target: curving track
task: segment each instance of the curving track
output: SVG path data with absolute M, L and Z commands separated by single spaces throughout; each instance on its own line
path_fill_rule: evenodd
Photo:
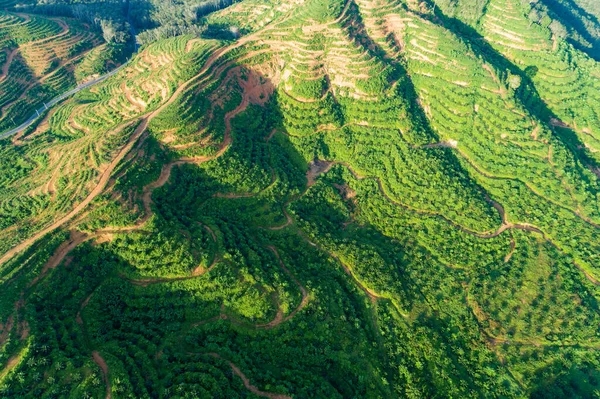
M 67 98 L 81 91 L 101 82 L 114 75 L 126 66 L 129 63 L 125 63 L 112 71 L 95 79 L 80 85 L 75 88 L 64 93 L 56 97 L 37 110 L 33 115 L 19 126 L 0 134 L 0 140 L 11 136 L 24 130 L 33 124 L 45 111 Z

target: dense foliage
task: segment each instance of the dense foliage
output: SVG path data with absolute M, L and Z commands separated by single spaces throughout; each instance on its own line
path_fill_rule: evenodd
M 129 1 L 92 1 L 31 3 L 28 11 L 57 15 L 72 25 L 91 23 L 104 5 L 109 12 L 98 20 L 107 44 L 72 52 L 82 56 L 73 76 L 96 74 L 127 51 L 118 45 L 132 26 L 140 31 L 144 46 L 119 73 L 54 107 L 26 131 L 0 144 L 0 397 L 15 398 L 425 398 L 600 398 L 600 66 L 596 60 L 598 6 L 587 0 L 442 0 L 172 1 Z M 56 37 L 62 31 L 57 18 L 9 12 L 0 15 L 0 37 L 12 46 Z M 0 52 L 0 64 L 6 61 L 9 52 Z

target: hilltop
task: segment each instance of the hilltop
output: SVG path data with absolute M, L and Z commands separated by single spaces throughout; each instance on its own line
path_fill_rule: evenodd
M 597 397 L 599 391 L 600 179 L 600 66 L 597 60 L 597 6 L 585 0 L 523 2 L 518 0 L 455 1 L 367 0 L 246 0 L 208 9 L 170 38 L 168 24 L 139 33 L 144 41 L 139 51 L 119 45 L 80 19 L 9 11 L 0 14 L 3 109 L 0 132 L 11 128 L 10 118 L 24 120 L 47 99 L 122 64 L 122 70 L 46 111 L 30 128 L 0 142 L 0 373 L 0 395 L 7 397 L 201 397 L 338 398 L 445 397 Z M 125 64 L 125 51 L 135 51 Z

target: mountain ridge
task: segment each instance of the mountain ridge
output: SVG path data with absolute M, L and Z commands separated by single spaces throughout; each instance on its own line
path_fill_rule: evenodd
M 206 16 L 208 26 L 233 26 L 243 33 L 237 40 L 222 41 L 189 35 L 158 40 L 144 46 L 118 74 L 58 105 L 26 132 L 0 144 L 4 175 L 0 180 L 0 285 L 0 394 L 9 397 L 247 397 L 546 397 L 596 397 L 598 389 L 599 200 L 597 90 L 600 68 L 592 58 L 550 28 L 530 20 L 532 6 L 519 1 L 431 2 L 388 0 L 265 1 L 245 0 Z

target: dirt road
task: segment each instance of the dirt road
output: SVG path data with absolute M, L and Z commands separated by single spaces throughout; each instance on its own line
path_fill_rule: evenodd
M 249 380 L 246 376 L 233 362 L 223 359 L 219 354 L 215 353 L 208 353 L 208 355 L 213 357 L 224 361 L 228 363 L 234 373 L 241 378 L 244 385 L 249 391 L 258 396 L 273 399 L 292 399 L 292 397 L 287 395 L 272 393 L 259 390 L 256 386 L 252 385 Z
M 105 399 L 111 399 L 112 396 L 110 382 L 108 377 L 109 369 L 107 364 L 101 355 L 97 351 L 93 351 L 92 356 L 95 363 L 100 367 L 102 374 L 103 379 L 106 385 L 106 394 Z

